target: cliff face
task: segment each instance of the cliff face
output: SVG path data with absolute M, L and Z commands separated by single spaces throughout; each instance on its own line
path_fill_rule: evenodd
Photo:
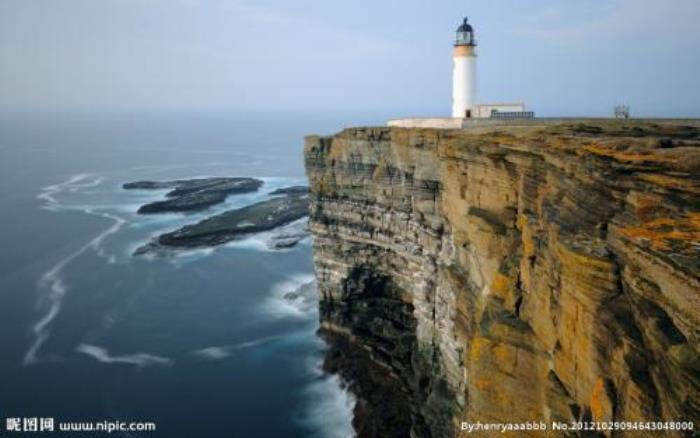
M 355 426 L 360 436 L 459 436 L 459 422 L 602 421 L 700 420 L 698 332 L 700 297 L 700 130 L 692 127 L 614 121 L 592 125 L 517 126 L 454 131 L 422 129 L 382 128 L 348 129 L 332 137 L 307 137 L 305 155 L 312 196 L 310 222 L 321 305 L 322 328 L 332 345 L 325 362 L 328 369 L 344 375 L 358 397 Z M 678 436 L 670 431 L 655 436 Z

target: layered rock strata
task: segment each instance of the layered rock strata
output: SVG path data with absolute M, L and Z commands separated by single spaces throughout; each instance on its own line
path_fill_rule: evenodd
M 355 423 L 359 436 L 459 437 L 460 422 L 591 421 L 695 421 L 700 428 L 700 356 L 698 352 L 700 292 L 700 131 L 695 126 L 612 121 L 550 126 L 505 126 L 466 130 L 383 128 L 349 128 L 332 137 L 307 136 L 304 156 L 311 187 L 310 227 L 314 237 L 314 258 L 320 298 L 322 331 L 333 341 L 325 366 L 345 377 L 358 398 Z M 660 431 L 653 436 L 683 436 L 679 431 Z M 524 431 L 504 436 L 538 436 L 542 433 Z M 623 431 L 601 434 L 627 437 Z

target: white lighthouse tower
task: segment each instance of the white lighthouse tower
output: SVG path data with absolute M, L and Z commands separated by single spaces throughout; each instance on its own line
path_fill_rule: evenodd
M 475 116 L 476 82 L 476 42 L 474 38 L 473 30 L 466 17 L 465 17 L 462 24 L 457 29 L 453 55 L 453 85 L 452 118 L 471 118 Z
M 478 119 L 502 120 L 533 119 L 536 114 L 532 111 L 527 111 L 524 102 L 496 103 L 476 103 L 476 42 L 473 29 L 465 16 L 461 25 L 457 28 L 453 54 L 453 88 L 451 117 L 413 117 L 389 120 L 387 125 L 395 127 L 415 128 L 461 129 L 484 124 Z

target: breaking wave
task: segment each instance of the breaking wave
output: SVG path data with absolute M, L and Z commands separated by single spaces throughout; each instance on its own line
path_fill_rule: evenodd
M 301 418 L 301 422 L 306 426 L 318 432 L 319 436 L 326 438 L 347 438 L 356 436 L 352 424 L 352 415 L 356 402 L 356 398 L 337 375 L 324 373 L 321 368 L 321 359 L 311 363 L 310 372 L 315 376 L 315 380 L 305 389 L 305 394 L 311 402 L 308 409 Z
M 89 344 L 80 344 L 75 351 L 92 357 L 98 361 L 104 363 L 117 363 L 133 365 L 141 367 L 156 365 L 165 366 L 170 366 L 175 362 L 172 359 L 147 353 L 139 353 L 117 356 L 112 356 L 105 348 Z
M 271 294 L 266 300 L 263 306 L 263 312 L 276 318 L 287 318 L 310 319 L 315 317 L 317 310 L 317 301 L 315 285 L 314 274 L 300 273 L 291 276 L 287 279 L 276 284 L 272 288 Z

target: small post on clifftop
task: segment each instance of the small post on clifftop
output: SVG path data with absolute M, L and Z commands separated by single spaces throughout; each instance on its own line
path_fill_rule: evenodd
M 616 105 L 614 108 L 614 117 L 620 119 L 628 119 L 630 114 L 630 109 L 629 105 Z

